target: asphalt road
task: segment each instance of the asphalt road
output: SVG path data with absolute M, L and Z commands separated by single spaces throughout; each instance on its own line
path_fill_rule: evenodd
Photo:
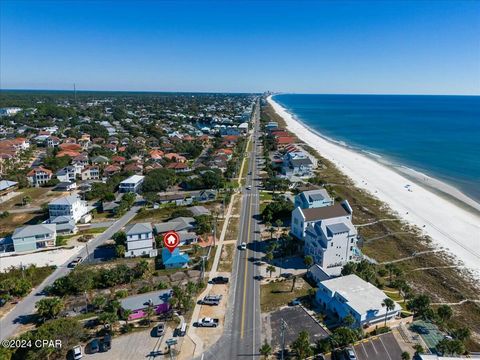
M 258 172 L 257 155 L 261 154 L 257 145 L 261 142 L 256 138 L 260 132 L 259 125 L 259 109 L 257 105 L 254 117 L 254 137 L 255 141 L 252 152 L 248 155 L 250 159 L 246 184 L 243 190 L 244 196 L 240 217 L 240 223 L 238 241 L 238 246 L 243 242 L 247 243 L 247 250 L 236 250 L 233 270 L 231 278 L 233 292 L 231 290 L 223 335 L 216 344 L 202 354 L 201 359 L 219 359 L 256 358 L 260 357 L 258 350 L 261 344 L 260 294 L 259 281 L 254 279 L 258 274 L 254 260 L 260 254 L 257 250 L 257 241 L 259 241 L 259 187 L 261 183 L 257 177 Z M 251 185 L 251 190 L 246 189 Z
M 135 215 L 142 206 L 135 205 L 123 216 L 104 232 L 92 240 L 83 248 L 66 262 L 60 266 L 35 289 L 26 297 L 22 300 L 4 317 L 0 321 L 0 339 L 8 338 L 14 335 L 21 324 L 28 322 L 31 315 L 35 313 L 35 303 L 45 296 L 43 292 L 46 286 L 50 285 L 57 279 L 64 276 L 71 270 L 67 266 L 69 262 L 78 256 L 86 257 L 87 253 L 91 255 L 96 247 L 104 243 L 129 222 Z

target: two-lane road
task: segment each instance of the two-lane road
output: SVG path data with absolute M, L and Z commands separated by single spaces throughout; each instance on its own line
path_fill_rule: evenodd
M 258 136 L 260 132 L 259 123 L 259 104 L 257 104 L 253 119 L 253 150 L 246 155 L 250 158 L 246 183 L 244 189 L 240 220 L 239 232 L 237 246 L 243 242 L 247 243 L 247 250 L 236 250 L 233 270 L 231 278 L 232 283 L 225 323 L 224 333 L 218 342 L 202 354 L 202 359 L 219 359 L 254 358 L 259 356 L 258 351 L 261 337 L 260 306 L 260 293 L 259 282 L 254 278 L 259 274 L 255 264 L 258 259 L 257 243 L 260 239 L 259 230 L 259 188 L 257 156 L 261 154 Z

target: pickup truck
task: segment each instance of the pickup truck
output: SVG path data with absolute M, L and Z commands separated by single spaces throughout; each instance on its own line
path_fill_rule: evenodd
M 221 298 L 222 300 L 222 295 L 207 295 L 209 296 L 205 296 L 199 303 L 203 305 L 219 305 Z
M 219 319 L 216 318 L 212 318 L 206 317 L 199 320 L 198 319 L 197 326 L 200 327 L 217 327 L 218 325 Z

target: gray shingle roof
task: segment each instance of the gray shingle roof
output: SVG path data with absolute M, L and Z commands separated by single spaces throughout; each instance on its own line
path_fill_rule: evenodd
M 52 202 L 49 203 L 49 205 L 71 205 L 75 203 L 81 199 L 76 195 L 71 195 L 69 196 L 63 197 L 52 201 Z
M 20 238 L 38 235 L 41 234 L 52 233 L 56 231 L 56 227 L 55 224 L 37 224 L 35 225 L 29 225 L 17 228 L 15 230 L 12 236 L 12 238 Z
M 172 289 L 166 289 L 168 290 L 163 290 L 146 293 L 128 297 L 120 300 L 121 307 L 126 310 L 132 310 L 132 311 L 146 308 L 151 300 L 153 307 L 167 302 L 171 295 Z
M 350 230 L 350 229 L 346 224 L 342 223 L 338 223 L 334 224 L 328 225 L 326 227 L 328 231 L 332 234 L 337 234 L 347 232 L 351 231 Z
M 136 224 L 132 224 L 126 227 L 126 234 L 128 235 L 139 234 L 153 231 L 152 227 L 150 223 L 134 223 Z

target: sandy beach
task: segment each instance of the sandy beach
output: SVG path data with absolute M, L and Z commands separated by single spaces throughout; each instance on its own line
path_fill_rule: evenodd
M 371 194 L 384 202 L 404 220 L 418 227 L 427 235 L 431 237 L 435 246 L 449 252 L 474 275 L 476 279 L 480 279 L 480 216 L 473 211 L 469 210 L 458 202 L 450 201 L 428 186 L 439 188 L 462 201 L 472 207 L 480 210 L 480 204 L 467 197 L 454 188 L 409 169 L 396 169 L 403 170 L 404 174 L 365 155 L 330 141 L 318 135 L 299 122 L 270 96 L 268 100 L 278 114 L 285 120 L 288 130 L 295 133 L 297 137 L 318 151 L 320 155 L 334 163 L 340 170 L 350 177 L 358 187 L 366 190 Z

